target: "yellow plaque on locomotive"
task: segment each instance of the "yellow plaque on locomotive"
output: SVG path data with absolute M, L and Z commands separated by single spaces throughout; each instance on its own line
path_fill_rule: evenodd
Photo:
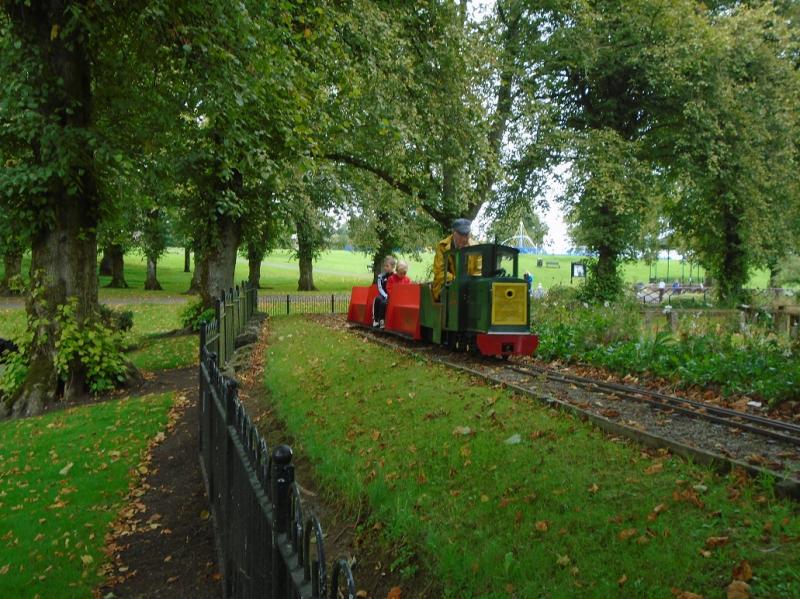
M 528 291 L 527 284 L 523 283 L 507 283 L 497 282 L 492 284 L 492 325 L 525 325 L 527 322 L 527 299 Z

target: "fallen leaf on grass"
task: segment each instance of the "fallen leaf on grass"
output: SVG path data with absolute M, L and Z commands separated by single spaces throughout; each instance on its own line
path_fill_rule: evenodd
M 626 574 L 623 574 L 618 580 L 617 582 L 620 587 L 624 586 L 628 579 Z
M 742 560 L 738 565 L 734 567 L 733 572 L 733 576 L 734 580 L 743 581 L 747 582 L 752 579 L 753 575 L 752 568 L 746 560 Z
M 727 595 L 727 599 L 751 599 L 750 586 L 745 582 L 740 580 L 736 580 L 731 582 L 726 589 Z
M 644 474 L 651 475 L 663 471 L 663 463 L 659 462 L 656 462 L 646 469 L 644 470 Z
M 566 555 L 561 556 L 560 554 L 557 558 L 557 564 L 560 566 L 564 567 L 568 566 L 571 562 L 570 558 Z
M 548 521 L 537 521 L 535 524 L 535 529 L 540 532 L 547 532 L 549 529 L 549 525 Z
M 595 483 L 593 483 L 588 489 L 589 493 L 594 494 L 596 494 L 599 490 L 599 486 Z
M 694 592 L 679 590 L 681 589 L 672 588 L 671 591 L 675 598 L 676 599 L 704 599 L 704 596 L 699 594 L 693 593 Z
M 84 555 L 82 556 L 81 557 L 81 561 L 84 565 L 88 565 L 92 563 L 94 561 L 91 555 Z
M 66 476 L 74 465 L 74 462 L 70 462 L 59 471 L 59 475 L 64 476 Z
M 389 591 L 386 599 L 401 599 L 402 596 L 401 587 L 397 586 L 396 587 L 392 587 Z
M 628 539 L 638 534 L 638 529 L 634 528 L 631 528 L 620 531 L 618 534 L 618 538 L 623 541 Z
M 710 537 L 705 541 L 705 546 L 709 548 L 714 548 L 722 546 L 728 543 L 730 539 L 728 536 L 722 536 L 718 537 Z

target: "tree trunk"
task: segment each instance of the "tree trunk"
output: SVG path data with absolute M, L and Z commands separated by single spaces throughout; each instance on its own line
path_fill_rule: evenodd
M 313 279 L 313 258 L 310 256 L 299 256 L 299 268 L 300 276 L 298 282 L 298 291 L 315 291 L 319 290 L 315 287 Z
M 124 276 L 124 253 L 121 245 L 116 244 L 107 247 L 104 253 L 104 258 L 108 255 L 111 268 L 111 280 L 106 287 L 111 288 L 117 288 L 124 289 L 129 288 Z
M 251 286 L 257 289 L 261 289 L 260 281 L 261 271 L 261 265 L 265 252 L 260 250 L 256 245 L 251 243 L 252 244 L 248 244 L 248 266 L 249 270 L 248 275 L 248 281 Z
M 234 286 L 234 280 L 237 252 L 241 237 L 241 224 L 238 219 L 234 219 L 226 215 L 221 215 L 216 221 L 217 242 L 208 246 L 203 252 L 200 292 L 203 303 L 206 308 L 214 307 L 216 301 L 220 296 L 222 291 L 230 289 Z
M 152 290 L 159 291 L 163 289 L 157 279 L 157 260 L 149 255 L 147 258 L 147 265 L 146 278 L 144 288 L 146 290 Z
M 194 294 L 199 294 L 200 290 L 202 267 L 203 260 L 201 256 L 200 242 L 195 241 L 192 247 L 194 255 L 194 267 L 189 287 L 185 293 L 189 295 Z
M 299 270 L 298 291 L 316 291 L 317 289 L 314 284 L 313 277 L 313 264 L 314 248 L 310 240 L 303 234 L 304 230 L 303 226 L 297 226 L 298 242 L 298 250 Z
M 54 400 L 58 391 L 60 378 L 55 365 L 56 350 L 55 343 L 61 334 L 57 309 L 73 297 L 76 301 L 75 319 L 80 327 L 94 316 L 98 307 L 96 268 L 96 207 L 91 200 L 84 197 L 67 199 L 56 208 L 57 216 L 53 228 L 34 235 L 32 246 L 32 287 L 41 291 L 29 296 L 27 302 L 27 313 L 38 323 L 30 349 L 30 368 L 24 383 L 13 399 L 13 415 L 30 415 L 40 413 L 47 403 Z M 87 374 L 84 365 L 76 360 L 69 364 L 63 391 L 65 401 L 72 401 L 85 396 L 87 391 Z
M 724 305 L 733 305 L 743 300 L 743 289 L 747 279 L 746 259 L 743 249 L 743 244 L 739 230 L 741 226 L 740 217 L 727 205 L 723 214 L 724 232 L 722 242 L 721 255 L 717 267 L 713 273 L 713 278 L 716 282 L 717 296 L 720 303 Z
M 14 279 L 21 276 L 23 251 L 10 249 L 4 255 L 4 275 L 3 279 L 0 283 L 0 294 L 10 294 L 14 293 L 15 284 Z
M 112 276 L 112 260 L 111 255 L 110 246 L 106 246 L 103 251 L 103 254 L 100 261 L 99 266 L 99 276 Z
M 191 248 L 187 245 L 184 249 L 184 272 L 187 273 L 191 271 Z
M 37 292 L 29 294 L 26 307 L 32 322 L 36 322 L 28 352 L 30 364 L 25 380 L 12 398 L 12 412 L 16 415 L 28 415 L 41 412 L 45 404 L 54 400 L 59 389 L 60 376 L 55 363 L 56 343 L 60 336 L 58 308 L 66 304 L 69 299 L 75 301 L 75 320 L 79 331 L 96 314 L 98 306 L 96 233 L 99 210 L 93 153 L 85 149 L 78 141 L 91 124 L 91 61 L 86 44 L 90 38 L 87 21 L 90 17 L 70 19 L 72 26 L 56 32 L 55 24 L 62 23 L 76 6 L 66 1 L 52 0 L 46 3 L 5 3 L 4 8 L 25 53 L 41 62 L 41 70 L 29 69 L 41 94 L 35 108 L 50 128 L 47 140 L 36 138 L 32 140 L 34 160 L 39 167 L 47 164 L 57 155 L 59 175 L 52 175 L 38 200 L 37 211 L 42 216 L 32 234 L 31 288 Z M 86 394 L 87 368 L 76 359 L 66 365 L 64 380 L 64 397 L 68 402 Z M 45 143 L 50 147 L 46 155 L 42 149 Z

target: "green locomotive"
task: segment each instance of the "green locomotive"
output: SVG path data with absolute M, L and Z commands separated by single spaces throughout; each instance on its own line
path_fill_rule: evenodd
M 451 263 L 454 274 L 441 290 L 440 301 L 434 301 L 430 283 L 395 286 L 389 299 L 384 330 L 415 339 L 428 341 L 462 351 L 476 351 L 484 355 L 504 356 L 533 354 L 538 344 L 538 337 L 530 332 L 529 285 L 519 277 L 518 264 L 519 251 L 515 248 L 494 243 L 487 243 L 451 250 L 445 254 L 444 269 Z M 351 322 L 367 326 L 372 323 L 372 306 L 377 293 L 377 286 L 353 287 L 347 319 Z

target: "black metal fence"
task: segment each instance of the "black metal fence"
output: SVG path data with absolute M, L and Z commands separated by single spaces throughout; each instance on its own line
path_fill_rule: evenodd
M 350 299 L 350 294 L 311 295 L 293 294 L 278 295 L 274 294 L 259 297 L 258 306 L 261 311 L 271 316 L 294 314 L 335 313 L 347 313 Z
M 234 352 L 236 335 L 241 332 L 257 308 L 258 304 L 257 288 L 244 281 L 241 285 L 223 292 L 215 305 L 215 320 L 207 324 L 201 331 L 201 346 L 206 347 L 217 356 L 217 365 L 224 365 Z
M 220 358 L 210 347 L 228 348 L 227 339 L 241 331 L 248 320 L 237 317 L 236 309 L 229 310 L 228 301 L 236 295 L 226 293 L 226 297 L 220 300 L 222 321 L 202 325 L 200 355 L 200 458 L 215 527 L 225 597 L 251 597 L 313 599 L 346 597 L 354 599 L 356 595 L 355 583 L 348 562 L 342 558 L 335 562 L 328 577 L 321 524 L 314 515 L 305 517 L 294 473 L 291 448 L 281 444 L 271 452 L 239 400 L 236 381 L 220 374 Z M 255 302 L 244 301 L 241 313 L 250 316 Z

